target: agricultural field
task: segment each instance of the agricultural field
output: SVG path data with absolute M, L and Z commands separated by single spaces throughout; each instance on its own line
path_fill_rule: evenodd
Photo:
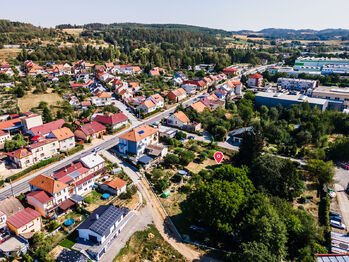
M 0 61 L 3 60 L 5 60 L 9 58 L 16 58 L 17 56 L 21 51 L 21 49 L 19 48 L 3 48 L 1 49 L 0 50 Z

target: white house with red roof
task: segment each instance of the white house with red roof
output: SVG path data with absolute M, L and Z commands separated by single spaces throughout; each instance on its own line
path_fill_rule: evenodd
M 31 208 L 27 207 L 11 216 L 7 219 L 7 224 L 9 229 L 18 236 L 21 236 L 27 239 L 31 238 L 36 232 L 40 232 L 42 227 L 42 225 L 41 214 L 35 210 Z
M 75 147 L 75 137 L 73 132 L 67 127 L 64 127 L 54 130 L 53 129 L 47 137 L 50 138 L 54 138 L 58 140 L 59 146 L 60 151 L 66 151 L 71 149 Z
M 179 111 L 169 116 L 167 120 L 167 124 L 173 126 L 175 126 L 181 128 L 190 124 L 190 120 L 185 114 L 183 111 Z
M 92 97 L 91 102 L 93 104 L 97 106 L 101 106 L 110 105 L 112 104 L 112 98 L 111 93 L 105 92 L 104 91 L 97 94 L 97 95 Z
M 263 76 L 257 73 L 252 75 L 251 74 L 248 78 L 247 85 L 249 87 L 262 87 L 263 83 Z

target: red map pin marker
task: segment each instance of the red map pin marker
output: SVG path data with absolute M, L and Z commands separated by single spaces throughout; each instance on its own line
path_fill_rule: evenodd
M 214 158 L 219 165 L 222 160 L 223 160 L 224 156 L 222 152 L 217 152 L 214 154 Z

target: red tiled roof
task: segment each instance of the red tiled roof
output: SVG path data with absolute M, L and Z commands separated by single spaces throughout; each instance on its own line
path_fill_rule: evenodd
M 104 182 L 104 184 L 105 184 L 114 189 L 120 189 L 124 186 L 127 185 L 127 182 L 117 177 L 111 181 Z
M 77 186 L 78 186 L 91 179 L 95 176 L 94 175 L 93 173 L 89 175 L 74 183 L 76 187 Z
M 137 127 L 124 134 L 123 134 L 118 138 L 123 139 L 130 141 L 135 141 L 133 142 L 139 141 L 153 134 L 158 132 L 158 130 L 151 127 L 145 124 L 142 125 Z
M 65 122 L 63 119 L 61 119 L 51 122 L 38 126 L 31 128 L 30 130 L 33 134 L 35 136 L 39 135 L 40 136 L 50 133 L 53 129 L 54 130 L 61 128 Z
M 24 148 L 19 148 L 21 149 L 18 149 L 14 151 L 7 154 L 8 156 L 19 159 L 24 158 L 30 155 L 32 155 L 32 154 L 28 149 Z
M 91 105 L 91 101 L 83 101 L 79 104 L 81 104 L 81 106 L 87 106 Z
M 58 207 L 64 211 L 75 205 L 75 204 L 72 200 L 68 199 L 67 199 L 61 203 Z
M 84 125 L 79 128 L 84 134 L 88 136 L 101 131 L 105 130 L 106 128 L 105 126 L 95 121 L 91 121 L 93 122 Z
M 50 196 L 44 191 L 41 190 L 37 191 L 33 191 L 27 194 L 27 197 L 30 196 L 36 199 L 41 203 L 44 204 L 50 201 L 50 200 L 54 199 L 54 197 Z
M 13 226 L 18 229 L 27 224 L 31 222 L 35 219 L 39 217 L 41 217 L 40 213 L 33 209 L 29 208 L 26 208 L 22 210 L 9 217 L 7 220 L 7 223 L 11 224 Z
M 41 174 L 37 176 L 28 183 L 49 193 L 54 194 L 58 192 L 67 187 L 67 185 L 59 181 L 56 181 L 54 178 L 46 176 Z
M 256 74 L 250 75 L 249 78 L 262 78 L 263 76 L 257 73 Z
M 68 128 L 66 127 L 62 127 L 64 128 L 57 129 L 52 131 L 52 134 L 59 140 L 57 141 L 62 141 L 69 138 L 74 137 L 74 135 L 72 131 Z
M 121 113 L 117 113 L 110 116 L 98 115 L 94 118 L 94 121 L 96 121 L 102 124 L 109 125 L 114 125 L 124 121 L 128 120 L 128 118 L 125 114 Z

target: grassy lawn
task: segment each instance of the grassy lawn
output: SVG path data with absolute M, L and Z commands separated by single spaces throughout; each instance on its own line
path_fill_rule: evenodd
M 61 246 L 71 249 L 74 245 L 76 243 L 68 239 L 64 239 L 60 244 Z
M 150 225 L 147 229 L 143 231 L 139 231 L 133 234 L 124 247 L 114 259 L 113 262 L 140 261 L 148 260 L 149 261 L 169 261 L 178 262 L 185 261 L 180 253 L 173 249 L 162 237 L 154 225 Z
M 59 94 L 55 93 L 49 93 L 45 94 L 28 94 L 23 97 L 18 99 L 21 112 L 25 112 L 30 110 L 30 109 L 34 107 L 38 107 L 40 102 L 44 101 L 48 103 L 48 105 L 53 105 L 55 106 L 58 101 L 63 101 Z

